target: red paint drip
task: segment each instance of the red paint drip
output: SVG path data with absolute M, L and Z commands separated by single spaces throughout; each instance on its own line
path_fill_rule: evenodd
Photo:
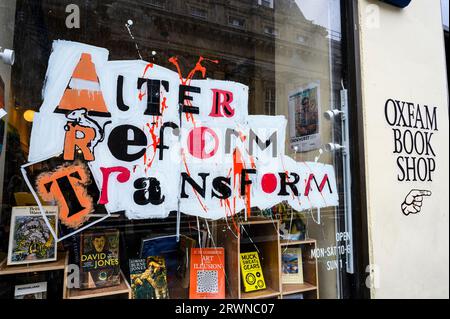
M 236 148 L 233 153 L 233 169 L 234 173 L 233 180 L 234 189 L 236 186 L 236 176 L 238 175 L 242 177 L 242 172 L 246 167 L 241 155 L 240 151 Z M 245 201 L 247 213 L 247 216 L 250 217 L 251 213 L 251 185 L 249 184 L 245 186 Z M 233 197 L 234 208 L 235 210 L 236 204 L 236 196 Z M 239 195 L 241 190 L 239 188 Z M 240 194 L 239 196 L 242 198 Z
M 187 77 L 183 78 L 182 72 L 177 57 L 173 57 L 169 58 L 169 62 L 173 64 L 175 67 L 179 76 L 180 81 L 182 85 L 190 86 L 192 80 L 196 73 L 199 72 L 201 73 L 203 78 L 205 78 L 207 70 L 202 64 L 203 61 L 206 61 L 217 64 L 220 62 L 217 60 L 213 60 L 200 56 L 194 68 L 189 72 Z M 188 122 L 192 120 L 195 128 L 195 119 L 194 114 L 190 113 L 185 113 L 186 119 Z M 192 101 L 187 101 L 188 106 L 192 106 Z
M 148 70 L 154 66 L 153 63 L 148 63 L 145 68 L 142 76 L 144 78 Z M 147 94 L 142 92 L 142 88 L 141 87 L 138 97 L 141 102 L 143 98 L 143 97 Z

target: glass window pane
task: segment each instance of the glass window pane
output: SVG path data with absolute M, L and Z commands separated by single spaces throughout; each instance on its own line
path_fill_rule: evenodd
M 135 298 L 209 298 L 213 296 L 232 298 L 340 298 L 342 294 L 342 274 L 352 271 L 352 250 L 348 155 L 344 151 L 349 126 L 341 112 L 346 112 L 345 91 L 341 84 L 343 67 L 340 0 L 165 1 L 161 0 L 131 1 L 94 0 L 70 8 L 66 2 L 19 0 L 9 13 L 15 19 L 6 32 L 17 57 L 10 76 L 1 70 L 0 94 L 8 114 L 0 123 L 1 174 L 0 257 L 11 255 L 18 243 L 9 241 L 10 232 L 17 232 L 19 206 L 25 206 L 40 219 L 42 246 L 15 255 L 16 261 L 50 259 L 53 236 L 37 204 L 58 207 L 59 214 L 54 232 L 62 240 L 58 258 L 67 253 L 71 264 L 79 267 L 81 284 L 95 296 L 96 287 L 107 287 L 126 299 L 120 289 L 125 280 L 131 283 Z M 83 290 L 63 288 L 62 275 L 56 275 L 60 283 L 49 288 L 49 296 L 60 294 L 68 298 L 79 296 Z M 211 269 L 197 269 L 204 252 L 211 264 Z M 146 270 L 159 274 L 142 283 Z M 9 287 L 16 284 L 5 281 L 0 296 Z M 191 166 L 186 161 L 186 155 L 198 160 Z M 258 271 L 246 271 L 251 263 Z M 94 263 L 104 270 L 93 270 Z M 179 160 L 167 164 L 172 156 Z M 45 276 L 34 281 L 49 281 Z

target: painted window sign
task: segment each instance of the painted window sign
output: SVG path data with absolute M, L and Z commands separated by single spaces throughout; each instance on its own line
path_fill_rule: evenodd
M 108 50 L 83 44 L 59 40 L 54 42 L 43 91 L 44 101 L 34 120 L 30 144 L 29 163 L 37 163 L 55 156 L 62 156 L 66 164 L 52 171 L 42 173 L 33 185 L 34 191 L 45 200 L 56 199 L 62 213 L 61 222 L 69 227 L 78 228 L 93 210 L 93 199 L 84 189 L 89 175 L 100 192 L 98 203 L 104 205 L 108 213 L 122 211 L 131 219 L 164 218 L 172 211 L 180 211 L 186 214 L 212 219 L 223 218 L 254 207 L 266 209 L 286 200 L 296 211 L 338 205 L 338 195 L 333 166 L 321 163 L 309 162 L 297 162 L 285 155 L 286 121 L 284 116 L 256 116 L 248 114 L 248 87 L 239 83 L 207 79 L 207 65 L 221 62 L 200 57 L 196 66 L 184 76 L 176 57 L 168 59 L 175 71 L 144 61 L 108 61 Z M 204 79 L 193 79 L 197 74 Z

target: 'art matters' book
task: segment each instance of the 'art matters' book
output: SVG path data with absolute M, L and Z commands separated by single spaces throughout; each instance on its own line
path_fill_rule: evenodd
M 224 248 L 193 248 L 191 251 L 190 276 L 190 282 L 189 299 L 225 299 L 225 275 L 224 252 Z
M 119 230 L 107 230 L 105 231 L 89 231 L 81 234 L 80 243 L 80 288 L 85 289 L 100 288 L 114 286 L 120 284 L 119 246 Z
M 249 292 L 259 290 L 266 289 L 266 286 L 261 265 L 260 262 L 259 257 L 257 252 L 250 252 L 246 253 L 240 253 L 240 262 L 242 278 L 244 285 L 244 291 Z

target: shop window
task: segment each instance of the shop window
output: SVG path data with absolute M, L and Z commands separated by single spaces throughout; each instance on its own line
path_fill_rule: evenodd
M 352 272 L 351 198 L 349 193 L 342 131 L 347 123 L 339 118 L 331 121 L 323 115 L 331 106 L 341 109 L 343 65 L 341 36 L 330 37 L 323 32 L 325 26 L 340 35 L 340 23 L 329 20 L 340 12 L 339 0 L 328 2 L 333 14 L 310 9 L 314 2 L 279 0 L 274 8 L 274 1 L 202 1 L 189 8 L 183 1 L 170 1 L 171 12 L 163 12 L 157 8 L 168 8 L 169 2 L 160 0 L 135 2 L 94 0 L 80 2 L 80 30 L 67 29 L 65 25 L 64 5 L 57 1 L 17 0 L 11 11 L 13 29 L 0 28 L 0 32 L 8 32 L 11 42 L 1 45 L 15 50 L 16 62 L 11 68 L 11 77 L 0 73 L 0 107 L 7 115 L 0 120 L 0 298 L 14 298 L 14 290 L 27 291 L 23 284 L 40 287 L 38 297 L 74 299 L 99 297 L 148 299 L 267 298 L 294 299 L 337 298 L 344 295 L 344 275 Z M 325 151 L 325 144 L 342 145 L 334 151 Z M 254 10 L 257 3 L 274 10 Z M 40 274 L 27 276 L 16 269 Z

